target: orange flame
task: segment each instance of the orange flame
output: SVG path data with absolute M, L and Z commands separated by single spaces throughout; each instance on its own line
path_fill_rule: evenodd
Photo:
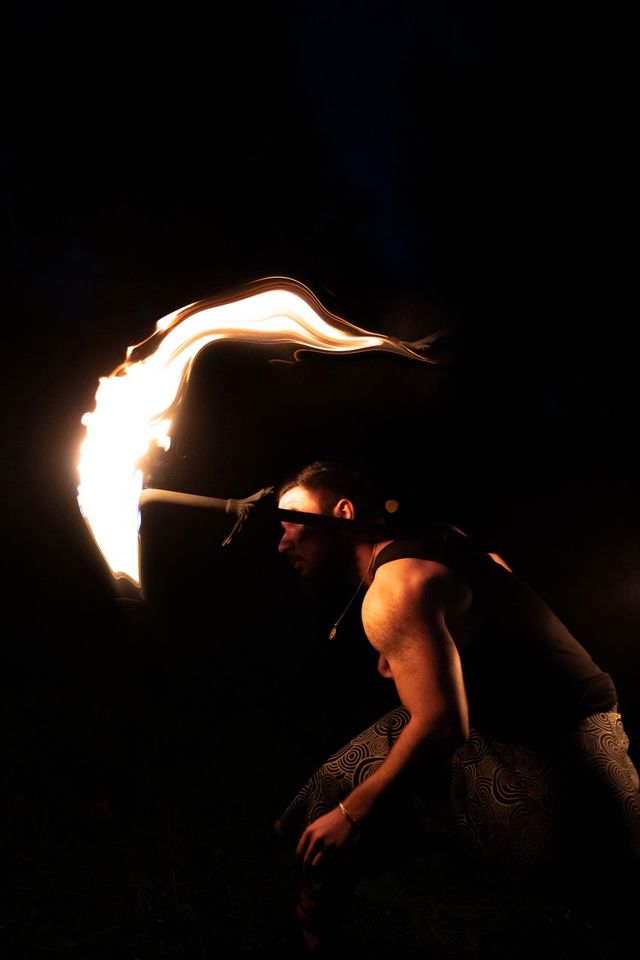
M 345 353 L 382 350 L 430 362 L 413 347 L 394 338 L 365 331 L 328 312 L 306 286 L 286 278 L 270 278 L 250 288 L 253 292 L 239 293 L 223 301 L 213 299 L 195 302 L 158 320 L 154 334 L 140 344 L 128 348 L 125 361 L 108 376 L 99 378 L 95 409 L 81 417 L 87 432 L 80 449 L 78 499 L 80 511 L 115 578 L 126 578 L 140 587 L 139 552 L 139 500 L 143 485 L 143 463 L 154 444 L 165 450 L 169 449 L 172 418 L 184 392 L 194 360 L 203 348 L 219 340 L 295 344 L 294 357 L 302 350 Z

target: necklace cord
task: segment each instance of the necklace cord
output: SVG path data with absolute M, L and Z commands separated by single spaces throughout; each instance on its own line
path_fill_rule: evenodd
M 371 557 L 368 564 L 356 589 L 343 610 L 329 631 L 329 639 L 333 640 L 336 634 L 339 625 L 355 600 L 365 581 L 372 569 L 375 556 L 376 543 L 372 548 Z

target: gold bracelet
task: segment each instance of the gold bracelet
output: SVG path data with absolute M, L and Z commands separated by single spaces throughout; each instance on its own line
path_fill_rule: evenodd
M 361 828 L 361 823 L 350 814 L 345 807 L 341 801 L 339 801 L 339 807 L 344 816 L 348 821 L 352 825 L 357 828 Z

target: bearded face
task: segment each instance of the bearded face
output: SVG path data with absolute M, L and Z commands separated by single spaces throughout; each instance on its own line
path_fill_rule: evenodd
M 320 527 L 286 522 L 282 522 L 283 532 L 278 548 L 297 573 L 304 590 L 313 593 L 330 585 L 343 582 L 348 578 L 352 560 L 352 550 L 347 538 L 334 531 L 324 530 Z M 299 485 L 286 491 L 279 500 L 279 509 L 318 514 L 328 513 L 322 506 L 318 495 Z

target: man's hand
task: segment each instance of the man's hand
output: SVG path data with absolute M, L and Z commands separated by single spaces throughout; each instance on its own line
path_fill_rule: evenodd
M 338 807 L 313 822 L 304 830 L 297 847 L 296 852 L 306 866 L 316 867 L 325 856 L 332 854 L 348 845 L 358 833 L 358 829 L 348 821 Z

